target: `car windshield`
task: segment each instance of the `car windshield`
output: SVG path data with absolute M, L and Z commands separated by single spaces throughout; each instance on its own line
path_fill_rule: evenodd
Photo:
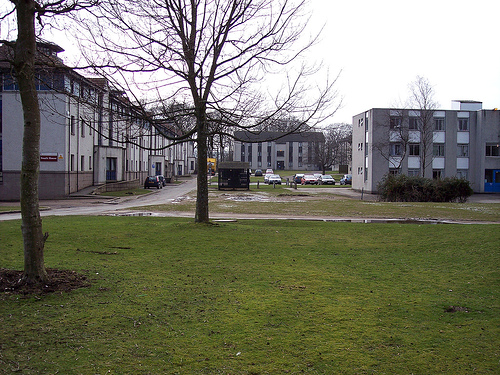
M 323 174 L 322 179 L 334 179 L 329 175 L 324 175 Z
M 307 179 L 313 179 L 316 178 L 312 175 L 304 175 L 304 178 Z

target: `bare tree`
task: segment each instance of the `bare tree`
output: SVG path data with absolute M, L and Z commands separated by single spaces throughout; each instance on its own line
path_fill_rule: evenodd
M 352 124 L 334 124 L 327 127 L 323 130 L 325 139 L 325 143 L 320 143 L 315 146 L 317 147 L 316 156 L 318 161 L 317 163 L 325 174 L 326 170 L 331 168 L 338 164 L 346 163 L 349 159 L 350 155 L 346 146 L 352 143 Z
M 380 153 L 390 164 L 394 170 L 401 171 L 404 160 L 411 155 L 419 157 L 420 163 L 420 173 L 424 178 L 429 166 L 432 162 L 434 122 L 434 113 L 438 105 L 434 98 L 434 89 L 427 79 L 419 76 L 417 76 L 415 80 L 409 84 L 409 97 L 405 103 L 396 108 L 388 109 L 385 118 L 375 125 L 384 133 L 378 136 L 380 140 L 373 143 L 372 147 Z
M 195 139 L 197 146 L 197 189 L 196 222 L 209 222 L 207 176 L 200 171 L 205 171 L 209 140 L 215 135 L 232 136 L 234 128 L 258 130 L 260 124 L 286 117 L 301 118 L 293 132 L 309 122 L 319 120 L 332 113 L 330 106 L 336 95 L 333 89 L 334 82 L 325 78 L 323 87 L 312 86 L 306 79 L 319 70 L 299 64 L 302 54 L 314 43 L 315 37 L 300 46 L 308 22 L 304 1 L 279 0 L 104 0 L 98 10 L 93 11 L 92 17 L 80 18 L 78 24 L 86 26 L 89 34 L 87 41 L 82 40 L 82 50 L 86 52 L 89 64 L 101 72 L 113 73 L 113 78 L 123 77 L 119 83 L 136 96 L 158 94 L 150 100 L 181 100 L 189 104 L 190 114 L 195 120 L 194 126 L 185 130 L 184 139 Z M 283 73 L 292 63 L 295 70 L 273 84 L 268 81 L 273 73 Z
M 411 127 L 418 131 L 420 137 L 419 142 L 421 147 L 420 154 L 420 169 L 423 177 L 426 177 L 426 173 L 427 168 L 432 162 L 434 115 L 434 113 L 438 106 L 438 104 L 434 99 L 434 89 L 428 80 L 423 77 L 417 76 L 415 80 L 409 86 L 410 92 L 409 103 L 408 107 L 416 110 L 412 112 L 416 115 L 415 124 Z
M 13 8 L 1 17 L 2 21 L 15 13 L 17 21 L 17 38 L 15 42 L 5 40 L 1 43 L 11 47 L 10 52 L 3 57 L 12 65 L 14 76 L 18 84 L 23 111 L 24 127 L 22 150 L 21 187 L 20 198 L 22 221 L 22 230 L 24 246 L 24 274 L 23 281 L 27 283 L 45 282 L 48 278 L 44 262 L 44 245 L 49 233 L 43 233 L 39 207 L 38 182 L 40 163 L 40 110 L 35 79 L 35 66 L 41 58 L 46 63 L 50 63 L 50 58 L 37 50 L 37 33 L 35 19 L 41 27 L 43 17 L 66 13 L 84 7 L 93 5 L 93 1 L 66 1 L 62 0 L 46 1 L 24 0 L 10 0 Z

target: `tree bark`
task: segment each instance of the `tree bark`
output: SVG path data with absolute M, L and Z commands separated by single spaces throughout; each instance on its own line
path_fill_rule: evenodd
M 41 122 L 38 95 L 35 84 L 35 59 L 36 51 L 35 20 L 36 2 L 32 0 L 22 0 L 16 2 L 16 6 L 18 29 L 18 36 L 15 47 L 14 64 L 15 74 L 19 88 L 23 111 L 24 121 L 24 129 L 22 151 L 21 186 L 20 197 L 22 220 L 22 232 L 24 244 L 24 281 L 29 283 L 36 282 L 44 282 L 48 278 L 44 263 L 44 245 L 48 234 L 43 235 L 39 206 L 38 184 L 40 161 L 40 130 Z
M 209 223 L 208 190 L 207 167 L 207 136 L 206 123 L 201 119 L 197 119 L 198 122 L 197 145 L 198 150 L 197 159 L 198 174 L 197 179 L 197 197 L 195 217 L 195 222 L 200 223 Z

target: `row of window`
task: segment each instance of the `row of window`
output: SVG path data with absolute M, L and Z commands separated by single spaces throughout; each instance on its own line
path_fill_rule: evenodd
M 400 143 L 396 143 L 394 142 L 390 144 L 390 156 L 403 156 L 403 145 Z M 445 157 L 445 143 L 433 143 L 433 156 L 438 157 Z M 457 144 L 457 157 L 469 157 L 469 144 Z M 409 156 L 420 156 L 421 149 L 421 145 L 417 143 L 410 143 L 408 151 Z
M 468 179 L 469 175 L 469 171 L 466 169 L 457 169 L 456 173 L 456 177 L 459 178 Z M 445 174 L 444 173 L 444 169 L 433 169 L 432 174 L 433 172 L 433 179 L 439 179 L 444 178 Z M 412 168 L 408 169 L 407 175 L 410 176 L 416 177 L 421 175 L 420 170 L 421 169 L 410 169 Z M 393 175 L 397 175 L 401 174 L 401 169 L 397 168 L 390 168 L 389 173 L 389 174 Z
M 420 118 L 414 117 L 409 117 L 408 128 L 410 130 L 422 130 L 422 122 Z M 445 118 L 434 118 L 433 125 L 433 131 L 445 131 Z M 459 118 L 457 122 L 457 127 L 458 131 L 469 131 L 469 118 Z M 390 129 L 401 129 L 403 122 L 403 117 L 390 117 Z

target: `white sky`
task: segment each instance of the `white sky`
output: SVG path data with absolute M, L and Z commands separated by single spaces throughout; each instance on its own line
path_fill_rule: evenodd
M 484 109 L 500 108 L 500 0 L 421 0 L 417 1 L 399 0 L 310 0 L 313 16 L 312 25 L 325 25 L 320 44 L 315 47 L 312 56 L 323 60 L 324 65 L 328 66 L 332 75 L 342 69 L 337 88 L 344 98 L 343 107 L 326 123 L 351 122 L 353 116 L 371 108 L 393 106 L 400 100 L 404 101 L 408 95 L 408 85 L 418 75 L 427 78 L 434 87 L 436 100 L 442 109 L 451 109 L 451 100 L 482 100 Z

